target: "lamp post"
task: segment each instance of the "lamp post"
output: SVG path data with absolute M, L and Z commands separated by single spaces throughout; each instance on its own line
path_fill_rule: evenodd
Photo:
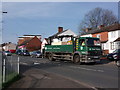
M 1 39 L 2 39 L 2 30 L 3 30 L 3 25 L 2 25 L 3 24 L 3 14 L 7 14 L 7 12 L 6 11 L 2 11 L 2 19 L 1 19 L 2 21 L 1 21 L 1 32 L 0 33 L 1 33 Z M 2 40 L 1 40 L 2 41 Z M 3 42 L 2 42 L 3 43 Z
M 4 13 L 8 13 L 6 12 L 1 12 Z
M 3 23 L 2 16 L 4 13 L 8 13 L 6 12 L 0 12 L 1 13 L 0 18 L 0 44 L 2 44 L 2 29 L 3 29 L 2 26 Z M 2 89 L 2 84 L 5 79 L 3 75 L 4 71 L 3 73 L 3 69 L 0 69 L 0 76 L 3 76 L 1 77 L 0 78 L 0 89 Z M 0 53 L 0 68 L 2 68 L 3 64 L 2 66 L 3 62 L 2 57 L 2 53 Z M 1 46 L 1 51 L 2 49 L 2 45 Z

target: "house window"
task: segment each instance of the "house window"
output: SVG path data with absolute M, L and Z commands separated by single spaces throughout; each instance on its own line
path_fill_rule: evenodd
M 114 42 L 111 42 L 111 50 L 115 50 L 114 49 L 115 45 L 114 47 Z
M 119 49 L 120 47 L 120 42 L 116 42 L 116 44 L 115 49 Z
M 104 43 L 102 43 L 102 50 L 104 50 Z
M 105 45 L 105 49 L 109 50 L 107 49 L 109 49 L 109 44 L 107 42 Z
M 111 32 L 111 38 L 115 38 L 116 37 L 116 33 L 115 32 Z

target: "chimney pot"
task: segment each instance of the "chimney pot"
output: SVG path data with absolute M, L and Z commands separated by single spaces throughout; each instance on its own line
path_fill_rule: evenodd
M 58 33 L 62 32 L 63 31 L 63 27 L 58 27 Z
M 103 28 L 105 26 L 103 25 L 99 25 L 98 28 L 99 29 Z
M 87 28 L 86 27 L 85 32 L 89 32 L 87 31 L 91 30 L 91 28 Z

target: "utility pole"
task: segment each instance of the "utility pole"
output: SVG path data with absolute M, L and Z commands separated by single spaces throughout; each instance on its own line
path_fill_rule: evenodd
M 4 72 L 5 68 L 1 67 L 3 66 L 6 67 L 2 64 L 5 64 L 5 60 L 1 59 L 4 57 L 2 57 L 2 53 L 0 53 L 0 76 L 3 76 L 1 77 L 0 78 L 0 89 L 2 89 L 2 85 L 4 81 L 5 83 L 5 70 Z M 2 36 L 3 24 L 3 14 L 6 14 L 8 12 L 3 12 L 1 8 L 0 12 L 1 10 L 0 15 L 0 44 L 4 43 L 3 42 L 2 40 Z M 1 47 L 2 48 L 3 48 L 2 44 Z
M 1 39 L 2 39 L 2 35 L 3 25 L 3 20 L 4 22 L 3 18 L 3 14 L 7 14 L 7 12 L 6 11 L 2 11 L 2 15 L 1 24 L 1 32 L 0 30 L 1 35 Z M 2 40 L 1 41 L 3 44 Z
M 1 12 L 4 13 L 8 13 L 6 12 Z

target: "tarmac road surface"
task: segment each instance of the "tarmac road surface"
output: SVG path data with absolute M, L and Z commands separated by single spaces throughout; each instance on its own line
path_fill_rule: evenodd
M 95 65 L 84 64 L 82 65 L 76 65 L 71 62 L 67 61 L 62 61 L 56 60 L 58 61 L 51 62 L 47 59 L 40 58 L 36 58 L 26 57 L 22 56 L 21 58 L 20 56 L 20 72 L 23 76 L 23 78 L 19 81 L 17 82 L 21 82 L 23 84 L 21 80 L 28 83 L 28 86 L 27 85 L 23 85 L 23 87 L 22 86 L 18 84 L 17 88 L 22 87 L 23 89 L 24 87 L 24 86 L 31 88 L 90 88 L 94 89 L 101 88 L 115 88 L 115 90 L 118 89 L 118 75 L 119 77 L 118 70 L 119 72 L 118 67 L 115 66 L 114 62 L 103 61 L 103 62 L 95 64 Z M 11 87 L 17 86 L 13 84 Z M 56 81 L 54 82 L 52 84 L 52 81 Z M 25 81 L 23 80 L 26 79 Z M 27 80 L 28 79 L 30 80 Z M 50 83 L 47 83 L 48 82 Z

